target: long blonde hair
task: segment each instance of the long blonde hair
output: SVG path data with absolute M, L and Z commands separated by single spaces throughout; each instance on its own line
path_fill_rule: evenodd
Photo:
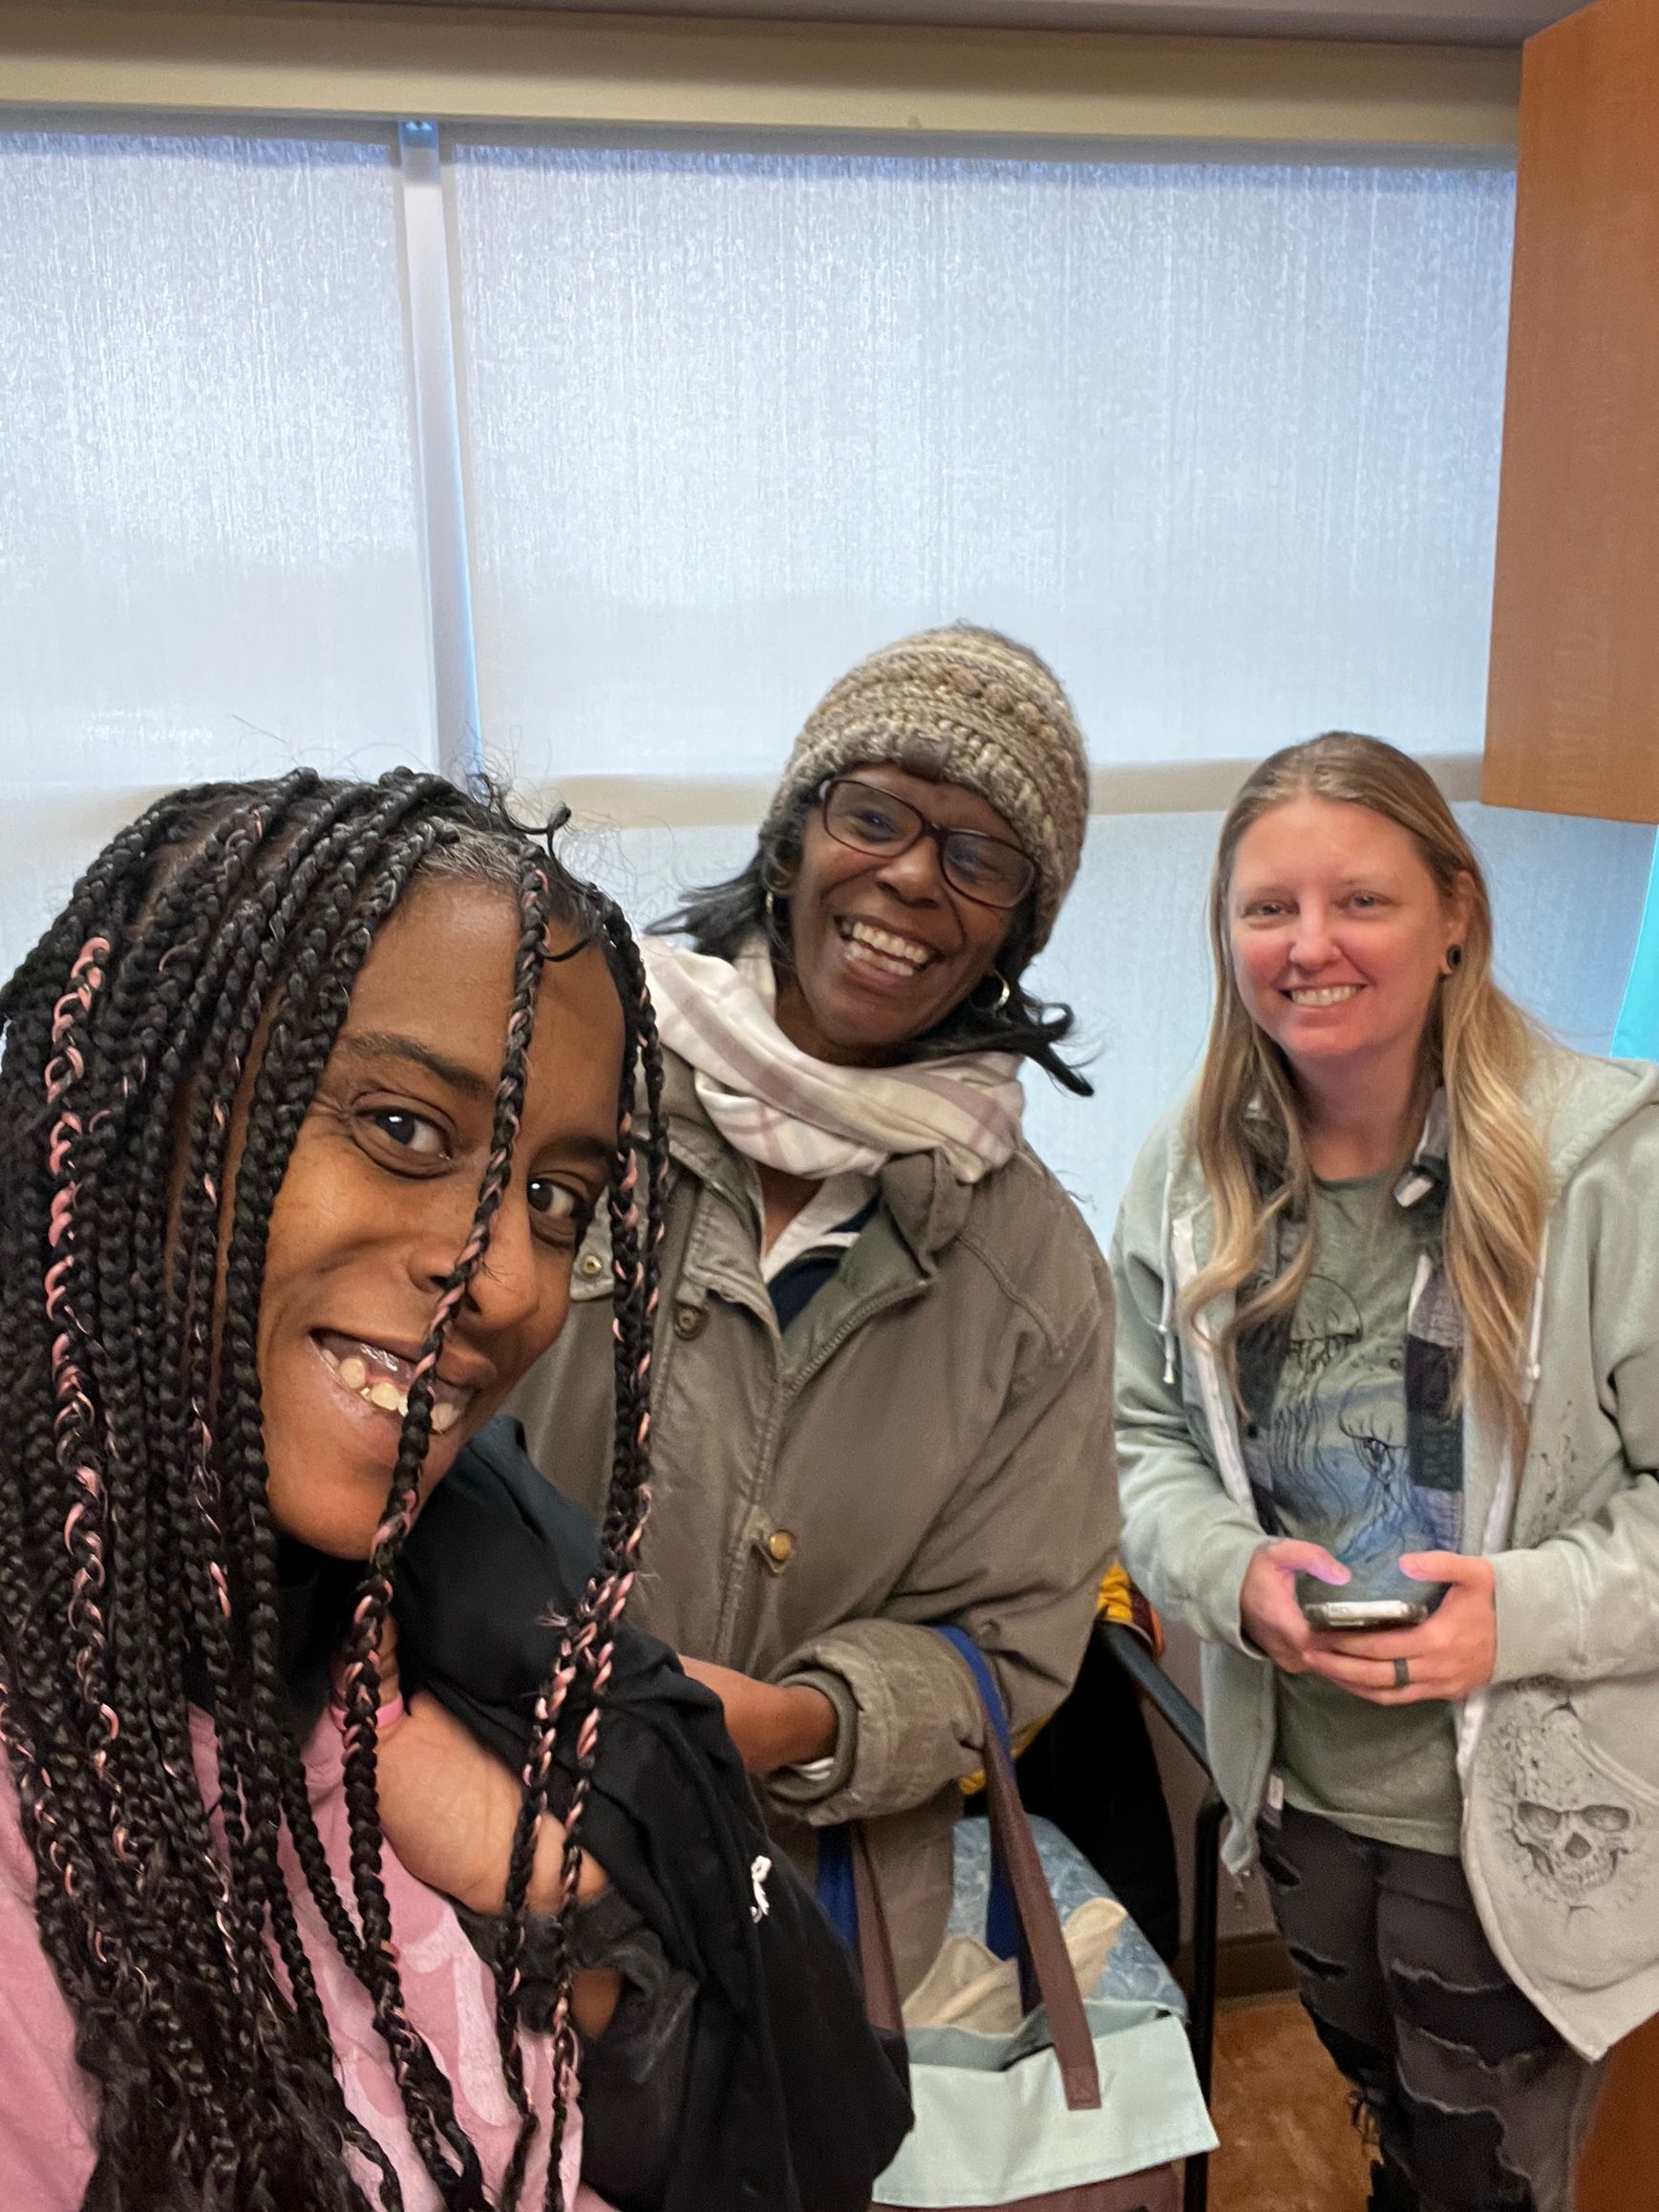
M 1436 785 L 1421 766 L 1387 742 L 1348 733 L 1330 733 L 1275 754 L 1255 770 L 1232 803 L 1221 834 L 1208 904 L 1217 995 L 1193 1117 L 1197 1149 L 1215 1213 L 1213 1254 L 1183 1294 L 1182 1314 L 1193 1325 L 1212 1300 L 1237 1291 L 1264 1264 L 1273 1224 L 1282 1217 L 1308 1224 L 1288 1266 L 1232 1314 L 1219 1346 L 1237 1391 L 1236 1346 L 1242 1331 L 1294 1309 L 1313 1263 L 1312 1176 L 1289 1062 L 1245 1010 L 1234 973 L 1227 899 L 1238 845 L 1246 829 L 1268 811 L 1304 796 L 1362 806 L 1398 825 L 1412 837 L 1444 901 L 1453 900 L 1464 879 L 1470 906 L 1461 962 L 1437 989 L 1422 1034 L 1418 1082 L 1425 1109 L 1437 1083 L 1446 1094 L 1450 1186 L 1444 1223 L 1444 1266 L 1463 1317 L 1465 1345 L 1456 1391 L 1517 1442 L 1526 1430 L 1521 1370 L 1530 1330 L 1533 1288 L 1552 1191 L 1543 1139 L 1522 1095 L 1541 1034 L 1491 978 L 1492 911 L 1479 862 Z

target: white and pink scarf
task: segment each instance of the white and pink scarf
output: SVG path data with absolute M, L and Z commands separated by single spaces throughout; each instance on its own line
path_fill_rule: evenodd
M 847 1172 L 874 1175 L 894 1156 L 941 1151 L 958 1180 L 972 1184 L 1009 1159 L 1019 1138 L 1024 1102 L 1016 1054 L 981 1053 L 895 1067 L 840 1067 L 813 1057 L 791 1043 L 775 1020 L 775 982 L 765 940 L 757 933 L 746 943 L 734 964 L 647 937 L 642 947 L 662 1039 L 691 1066 L 696 1095 L 717 1131 L 737 1153 L 791 1175 L 818 1180 Z

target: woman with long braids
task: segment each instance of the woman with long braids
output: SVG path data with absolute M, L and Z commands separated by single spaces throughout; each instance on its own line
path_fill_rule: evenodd
M 304 772 L 277 783 L 176 793 L 113 841 L 0 999 L 0 2165 L 8 2212 L 187 2212 L 584 2202 L 577 2042 L 594 2070 L 641 1987 L 679 2021 L 706 2013 L 698 1919 L 747 1929 L 753 1873 L 740 1779 L 707 1696 L 620 1624 L 649 1497 L 647 1434 L 662 1159 L 629 1138 L 636 1077 L 654 1097 L 660 1070 L 640 965 L 621 918 L 489 809 L 430 776 L 330 784 Z M 603 1206 L 615 1265 L 612 1482 L 597 1537 L 573 1539 L 494 1414 L 564 1321 L 574 1250 Z M 729 1897 L 674 1898 L 661 1876 L 657 1797 L 734 1860 Z M 503 1650 L 465 1627 L 500 1585 L 504 1556 L 526 1585 Z M 649 2016 L 645 2039 L 676 2081 L 708 2075 L 708 2031 L 666 2047 Z M 773 2201 L 853 2207 L 892 2147 L 853 2133 L 863 2183 Z M 748 1936 L 712 1954 L 745 1996 L 767 1967 Z M 779 1895 L 773 1918 L 823 1991 L 811 1925 Z M 780 2106 L 756 2116 L 785 2172 L 801 2132 Z M 614 1859 L 618 1882 L 659 1902 L 654 1928 L 600 1869 Z M 820 2071 L 832 2124 L 849 2075 Z M 831 1982 L 826 2011 L 839 2031 L 855 2007 Z M 739 2079 L 743 2050 L 730 2033 L 716 2052 Z
M 1075 1206 L 1021 1138 L 1023 1061 L 1079 1095 L 1090 1087 L 1060 1052 L 1074 1017 L 1032 995 L 1028 974 L 1077 870 L 1088 810 L 1087 757 L 1066 691 L 1037 656 L 1002 635 L 961 625 L 886 646 L 839 680 L 805 721 L 743 873 L 689 898 L 676 922 L 690 947 L 654 936 L 644 946 L 667 1052 L 665 1116 L 645 1120 L 671 1156 L 653 1421 L 656 1512 L 640 1614 L 723 1699 L 731 1731 L 758 1782 L 773 1837 L 806 1873 L 839 1872 L 849 1821 L 861 1822 L 905 1989 L 925 1973 L 946 1933 L 960 1781 L 980 1764 L 981 1712 L 969 1670 L 932 1624 L 963 1627 L 985 1649 L 1016 1731 L 1029 1732 L 1065 1699 L 1083 1657 L 1117 1521 L 1110 1425 L 1111 1293 L 1102 1256 Z M 596 1504 L 606 1486 L 607 1416 L 592 1367 L 611 1325 L 611 1274 L 599 1223 L 577 1260 L 571 1329 L 520 1393 L 532 1456 L 552 1482 Z
M 1258 1849 L 1313 2025 L 1346 2076 L 1375 2150 L 1374 2212 L 1569 2212 L 1576 2155 L 1606 2049 L 1659 2008 L 1659 1072 L 1566 1053 L 1540 1035 L 1494 982 L 1492 914 L 1477 856 L 1426 770 L 1379 740 L 1335 733 L 1274 755 L 1249 776 L 1223 823 L 1210 898 L 1217 1005 L 1196 1094 L 1149 1138 L 1122 1208 L 1117 1244 L 1119 1436 L 1128 1563 L 1152 1596 L 1203 1638 L 1207 1732 L 1239 1867 Z

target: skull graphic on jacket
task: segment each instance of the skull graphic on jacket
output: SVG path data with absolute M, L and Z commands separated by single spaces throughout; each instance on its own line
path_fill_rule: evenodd
M 1591 1761 L 1576 1712 L 1567 1698 L 1546 1710 L 1539 1726 L 1511 1737 L 1515 1795 L 1511 1802 L 1511 1834 L 1537 1877 L 1568 1904 L 1584 1901 L 1611 1882 L 1637 1841 L 1635 1809 L 1611 1794 L 1608 1778 Z

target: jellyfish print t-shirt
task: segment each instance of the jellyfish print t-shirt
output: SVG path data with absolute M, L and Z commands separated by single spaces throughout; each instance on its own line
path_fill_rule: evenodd
M 1424 1259 L 1437 1263 L 1441 1209 L 1437 1200 L 1407 1206 L 1395 1200 L 1393 1174 L 1316 1185 L 1313 1267 L 1290 1322 L 1273 1330 L 1266 1360 L 1241 1348 L 1242 1382 L 1253 1414 L 1244 1425 L 1244 1457 L 1265 1523 L 1280 1534 L 1321 1543 L 1351 1570 L 1355 1595 L 1419 1594 L 1394 1566 L 1404 1552 L 1460 1548 L 1463 1496 L 1458 1424 L 1408 1403 L 1408 1321 Z M 1378 1840 L 1448 1855 L 1458 1851 L 1461 1809 L 1452 1706 L 1442 1701 L 1378 1707 L 1318 1676 L 1277 1674 L 1276 1766 L 1287 1802 Z

